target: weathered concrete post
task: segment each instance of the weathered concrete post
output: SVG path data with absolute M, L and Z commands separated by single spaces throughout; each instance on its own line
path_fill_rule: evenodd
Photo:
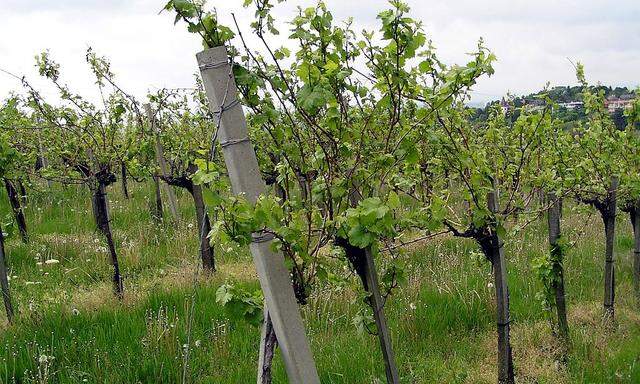
M 37 134 L 38 144 L 38 157 L 40 161 L 40 166 L 42 169 L 46 169 L 50 166 L 48 166 L 48 161 L 43 148 L 42 143 L 40 132 L 40 130 L 36 130 Z M 46 178 L 46 180 L 47 186 L 50 190 L 52 186 L 52 181 L 48 178 Z
M 226 48 L 222 46 L 200 52 L 196 56 L 203 80 L 211 111 L 218 114 L 220 120 L 219 140 L 234 193 L 243 194 L 250 203 L 255 203 L 258 197 L 265 192 L 266 187 L 259 171 L 256 155 L 248 136 L 248 131 L 244 114 L 237 98 L 237 90 Z M 281 351 L 290 384 L 320 384 L 315 364 L 305 332 L 302 320 L 282 253 L 272 251 L 271 245 L 272 237 L 261 233 L 254 233 L 251 251 L 269 312 Z
M 151 107 L 151 105 L 147 103 L 144 107 L 150 126 L 151 133 L 155 138 L 155 149 L 157 162 L 163 177 L 168 177 L 168 171 L 164 155 L 164 149 L 162 145 Z M 163 181 L 161 184 L 167 196 L 171 213 L 174 220 L 178 221 L 180 217 L 177 205 L 177 200 L 172 187 Z

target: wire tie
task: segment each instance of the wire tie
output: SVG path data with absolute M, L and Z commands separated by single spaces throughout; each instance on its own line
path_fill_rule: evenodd
M 232 139 L 224 141 L 221 141 L 220 144 L 221 147 L 224 148 L 234 145 L 246 142 L 248 142 L 251 140 L 247 137 L 239 139 Z
M 200 70 L 204 71 L 202 70 L 214 69 L 222 67 L 228 64 L 228 61 L 222 61 L 218 62 L 206 63 L 199 66 Z
M 219 115 L 232 108 L 240 104 L 240 101 L 237 99 L 236 99 L 225 106 L 222 106 L 219 110 L 214 112 L 215 115 Z
M 266 230 L 262 230 L 258 232 L 253 232 L 251 236 L 252 236 L 252 243 L 262 243 L 267 242 L 272 240 L 276 237 L 273 233 L 265 231 Z

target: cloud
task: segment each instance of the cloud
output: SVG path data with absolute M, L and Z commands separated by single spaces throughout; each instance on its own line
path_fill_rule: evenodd
M 535 2 L 516 0 L 497 0 L 486 2 L 468 0 L 450 1 L 411 0 L 412 16 L 422 21 L 439 54 L 447 63 L 464 62 L 468 57 L 464 54 L 473 50 L 479 37 L 484 37 L 486 45 L 497 54 L 496 73 L 493 77 L 481 80 L 475 88 L 474 101 L 481 102 L 501 97 L 508 91 L 518 94 L 539 90 L 548 81 L 555 85 L 575 83 L 573 69 L 569 60 L 585 62 L 588 76 L 591 80 L 613 85 L 639 86 L 640 82 L 637 69 L 640 65 L 640 4 L 637 0 L 603 1 L 598 0 L 568 1 L 540 0 Z M 154 0 L 61 0 L 57 1 L 3 0 L 3 22 L 0 26 L 0 67 L 28 77 L 46 96 L 53 96 L 54 92 L 47 82 L 39 78 L 34 67 L 34 56 L 46 48 L 61 65 L 64 78 L 75 91 L 95 97 L 96 91 L 84 58 L 87 47 L 92 46 L 98 53 L 109 57 L 120 84 L 141 99 L 149 89 L 187 87 L 193 84 L 193 73 L 197 71 L 194 54 L 202 48 L 197 38 L 187 33 L 183 24 L 174 26 L 171 14 L 157 14 L 165 2 Z M 326 0 L 337 21 L 353 17 L 355 31 L 377 29 L 376 13 L 388 7 L 386 0 Z M 233 11 L 251 46 L 260 44 L 248 28 L 253 12 L 241 8 L 241 0 L 210 1 L 210 5 L 215 6 L 224 22 L 230 24 Z M 276 6 L 276 18 L 285 22 L 295 15 L 297 6 L 306 7 L 315 5 L 315 1 L 290 1 Z M 20 83 L 0 73 L 0 98 L 4 98 L 10 90 L 20 90 Z M 288 26 L 281 23 L 282 39 L 287 35 Z
M 46 1 L 38 0 L 3 0 L 3 8 L 10 13 L 30 13 L 46 11 L 59 11 L 63 12 L 78 11 L 112 11 L 115 9 L 124 9 L 130 2 L 126 0 L 111 0 L 107 1 L 101 0 L 50 0 Z

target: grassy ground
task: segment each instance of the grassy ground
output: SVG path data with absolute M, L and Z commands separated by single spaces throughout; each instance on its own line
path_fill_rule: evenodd
M 93 228 L 88 191 L 81 188 L 56 189 L 53 194 L 33 193 L 26 213 L 33 241 L 24 246 L 16 236 L 7 243 L 12 280 L 11 285 L 19 314 L 16 324 L 0 329 L 0 383 L 254 383 L 260 330 L 242 322 L 230 321 L 215 300 L 216 287 L 228 280 L 255 289 L 259 287 L 248 253 L 217 253 L 219 271 L 212 276 L 203 276 L 197 266 L 195 219 L 189 195 L 180 195 L 183 219 L 177 226 L 153 223 L 148 212 L 152 190 L 147 186 L 135 184 L 131 200 L 124 199 L 116 185 L 109 192 L 114 231 L 125 279 L 125 301 L 120 303 L 112 297 L 107 254 L 102 241 Z M 631 296 L 631 237 L 627 218 L 621 215 L 617 239 L 617 325 L 608 331 L 601 324 L 603 229 L 597 216 L 584 212 L 568 214 L 563 223 L 566 234 L 576 243 L 568 252 L 566 267 L 569 318 L 573 343 L 569 360 L 564 364 L 557 363 L 557 348 L 536 295 L 540 287 L 530 266 L 531 259 L 547 250 L 545 229 L 542 222 L 531 225 L 518 239 L 507 244 L 513 325 L 512 342 L 518 383 L 640 383 L 640 316 Z M 494 314 L 489 263 L 483 261 L 473 243 L 442 237 L 410 250 L 403 257 L 408 269 L 409 280 L 388 302 L 387 311 L 403 383 L 496 383 Z M 381 383 L 385 379 L 376 337 L 358 332 L 351 320 L 362 307 L 352 281 L 352 285 L 320 287 L 302 311 L 323 383 Z M 276 356 L 274 383 L 287 383 L 281 361 Z M 0 197 L 0 218 L 9 212 L 5 195 Z M 52 258 L 60 263 L 45 263 Z

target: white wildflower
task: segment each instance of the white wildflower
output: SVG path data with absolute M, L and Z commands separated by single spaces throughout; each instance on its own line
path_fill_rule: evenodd
M 44 354 L 43 354 L 39 356 L 38 361 L 41 365 L 45 365 L 50 363 L 56 358 L 53 356 L 48 356 Z
M 488 288 L 493 288 L 493 286 L 494 286 L 492 282 L 489 282 L 487 285 Z
M 46 264 L 50 265 L 59 263 L 59 260 L 55 259 L 49 259 L 45 261 L 45 265 Z
M 409 307 L 411 310 L 415 310 L 417 308 L 415 304 L 414 303 L 410 303 L 409 306 Z

